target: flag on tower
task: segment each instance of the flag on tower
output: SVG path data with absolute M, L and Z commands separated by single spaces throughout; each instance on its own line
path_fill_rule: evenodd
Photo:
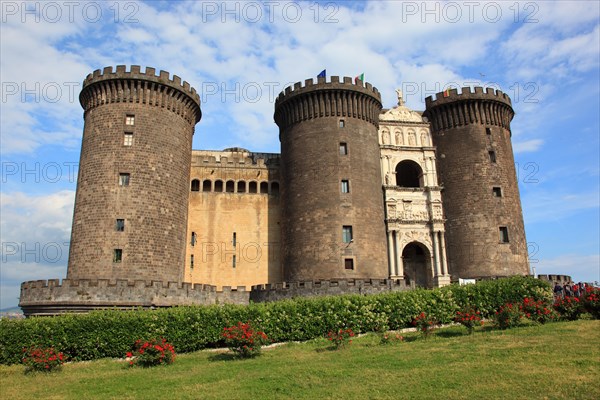
M 358 80 L 365 82 L 364 81 L 364 73 L 359 74 L 361 75 L 355 77 L 355 84 L 357 84 Z
M 447 97 L 451 94 L 449 92 L 450 88 L 446 88 L 443 93 L 443 97 Z
M 326 69 L 325 69 L 321 71 L 317 76 L 317 78 L 326 78 Z

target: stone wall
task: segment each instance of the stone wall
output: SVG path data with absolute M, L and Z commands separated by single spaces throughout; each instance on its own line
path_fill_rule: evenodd
M 550 274 L 546 275 L 538 275 L 538 279 L 547 281 L 551 283 L 553 285 L 557 282 L 562 285 L 567 284 L 565 283 L 573 282 L 571 276 L 565 275 L 559 275 Z
M 170 307 L 180 305 L 219 304 L 227 303 L 236 304 L 248 304 L 249 293 L 244 286 L 235 288 L 223 287 L 221 291 L 217 291 L 215 286 L 185 283 L 132 280 L 85 279 L 77 280 L 63 279 L 61 283 L 58 279 L 47 281 L 43 280 L 24 282 L 21 286 L 20 306 L 25 315 L 53 315 L 66 312 L 85 312 L 97 309 L 122 309 Z
M 112 280 L 103 279 L 87 280 L 54 279 L 23 282 L 21 286 L 20 306 L 26 316 L 55 315 L 68 312 L 86 312 L 97 309 L 115 309 L 156 308 L 189 305 L 236 304 L 248 305 L 249 301 L 260 302 L 273 301 L 302 296 L 307 297 L 350 294 L 358 294 L 362 295 L 401 291 L 412 289 L 402 280 L 340 280 L 269 284 L 253 286 L 251 291 L 246 290 L 245 286 L 232 287 L 224 285 L 220 291 L 214 285 L 208 285 L 172 282 Z
M 221 151 L 192 151 L 191 183 L 189 197 L 188 234 L 184 280 L 193 283 L 203 283 L 217 286 L 218 291 L 224 286 L 244 286 L 249 290 L 254 285 L 270 282 L 279 282 L 283 281 L 280 258 L 280 197 L 279 154 L 256 154 L 243 149 L 234 148 Z
M 250 300 L 257 302 L 266 302 L 282 300 L 297 297 L 306 297 L 325 296 L 349 294 L 357 294 L 361 295 L 374 294 L 386 292 L 397 292 L 411 289 L 411 286 L 407 285 L 404 280 L 378 279 L 363 280 L 358 279 L 354 280 L 330 280 L 281 283 L 253 286 L 250 295 Z

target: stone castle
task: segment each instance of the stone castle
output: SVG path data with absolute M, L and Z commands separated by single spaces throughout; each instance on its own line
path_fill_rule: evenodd
M 379 91 L 370 84 L 339 77 L 309 79 L 285 89 L 276 99 L 274 118 L 278 126 L 281 154 L 257 153 L 236 147 L 221 151 L 191 150 L 194 129 L 202 116 L 198 92 L 177 76 L 150 68 L 117 66 L 95 71 L 86 77 L 79 100 L 84 110 L 84 128 L 67 275 L 66 279 L 22 283 L 20 305 L 26 315 L 44 315 L 111 307 L 127 308 L 274 300 L 293 296 L 348 293 L 370 293 L 442 286 L 456 280 L 529 274 L 526 240 L 511 142 L 510 122 L 514 114 L 508 95 L 482 87 L 454 89 L 426 98 L 425 112 L 409 110 L 398 90 L 398 105 L 383 110 Z

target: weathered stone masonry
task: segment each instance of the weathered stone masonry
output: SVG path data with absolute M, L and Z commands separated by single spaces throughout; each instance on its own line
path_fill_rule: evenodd
M 399 90 L 397 107 L 383 111 L 379 93 L 371 84 L 338 77 L 310 79 L 286 88 L 276 99 L 274 119 L 280 130 L 281 154 L 255 153 L 235 147 L 219 151 L 190 149 L 195 126 L 201 117 L 199 96 L 187 82 L 162 70 L 119 67 L 95 71 L 85 79 L 80 98 L 85 120 L 68 267 L 67 279 L 23 282 L 20 303 L 26 315 L 52 315 L 63 312 L 83 312 L 100 308 L 153 308 L 179 305 L 236 303 L 349 293 L 364 294 L 442 286 L 460 278 L 481 278 L 529 274 L 524 228 L 510 137 L 510 122 L 514 114 L 509 97 L 499 91 L 465 88 L 427 98 L 423 114 L 406 108 Z

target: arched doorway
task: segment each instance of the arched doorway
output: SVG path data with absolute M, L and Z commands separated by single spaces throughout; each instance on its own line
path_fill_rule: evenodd
M 418 287 L 432 287 L 433 282 L 431 271 L 431 257 L 427 247 L 417 242 L 412 242 L 405 246 L 402 253 L 403 264 L 404 270 L 404 274 L 408 281 Z

